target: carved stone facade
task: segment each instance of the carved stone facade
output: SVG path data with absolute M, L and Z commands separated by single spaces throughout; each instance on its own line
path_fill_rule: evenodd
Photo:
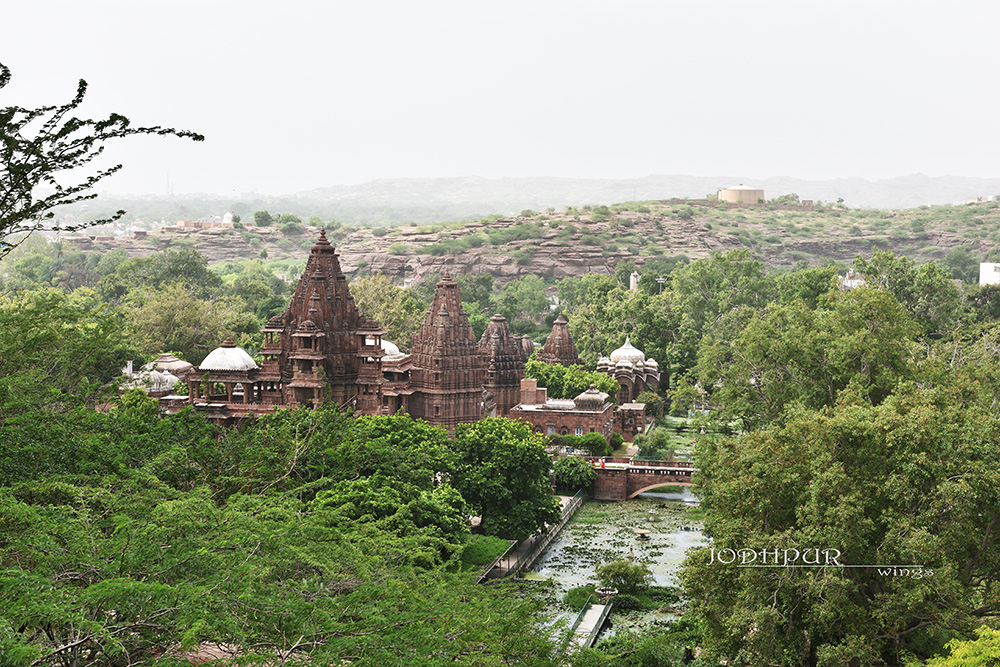
M 582 364 L 578 351 L 569 332 L 567 319 L 561 313 L 555 321 L 552 330 L 543 347 L 538 353 L 537 358 L 541 361 L 552 364 L 560 364 L 564 366 L 578 365 Z
M 520 403 L 510 410 L 510 418 L 522 420 L 530 424 L 535 432 L 544 435 L 573 435 L 580 436 L 593 432 L 600 433 L 609 443 L 614 429 L 615 406 L 606 393 L 600 392 L 592 385 L 589 389 L 573 399 L 548 399 L 546 388 L 537 388 L 537 380 L 527 378 L 521 381 L 521 394 Z
M 265 384 L 262 403 L 284 406 L 316 404 L 327 398 L 339 405 L 352 405 L 358 393 L 360 354 L 364 336 L 359 327 L 361 319 L 334 248 L 322 233 L 312 249 L 304 271 L 287 310 L 280 315 L 272 318 L 264 329 L 265 343 L 262 350 L 263 362 L 258 379 Z
M 457 284 L 447 276 L 438 284 L 433 304 L 415 340 L 413 355 L 402 355 L 394 345 L 382 340 L 384 332 L 376 321 L 359 314 L 333 247 L 321 231 L 287 311 L 272 318 L 264 328 L 263 361 L 259 367 L 248 354 L 228 339 L 190 374 L 188 397 L 166 396 L 161 403 L 169 413 L 191 403 L 218 423 L 232 423 L 252 414 L 264 414 L 279 408 L 318 404 L 326 399 L 368 415 L 390 414 L 399 409 L 437 425 L 453 428 L 458 423 L 476 421 L 484 416 L 483 390 L 486 366 L 460 301 Z
M 416 418 L 422 418 L 433 424 L 454 428 L 457 424 L 477 421 L 484 416 L 483 390 L 485 375 L 485 364 L 466 314 L 461 306 L 458 285 L 446 274 L 437 284 L 434 298 L 423 324 L 414 339 L 411 376 L 412 393 L 409 399 L 409 414 Z
M 508 417 L 511 408 L 518 404 L 520 397 L 520 384 L 525 375 L 525 365 L 527 360 L 522 343 L 512 335 L 506 320 L 502 315 L 496 314 L 491 319 L 479 341 L 479 352 L 486 364 L 485 382 L 483 386 L 486 397 L 486 413 L 490 416 Z
M 658 363 L 652 359 L 646 359 L 645 354 L 631 344 L 629 337 L 626 337 L 625 344 L 611 353 L 610 357 L 601 357 L 597 366 L 597 371 L 604 373 L 614 378 L 621 387 L 616 396 L 619 405 L 635 402 L 636 398 L 645 391 L 657 391 L 660 380 L 660 373 Z
M 218 423 L 227 424 L 283 407 L 308 406 L 330 401 L 365 415 L 404 413 L 453 430 L 457 424 L 476 421 L 487 415 L 526 419 L 546 434 L 582 434 L 596 431 L 609 439 L 615 425 L 615 405 L 593 387 L 573 400 L 550 401 L 535 380 L 525 380 L 525 364 L 534 342 L 512 335 L 504 316 L 494 315 L 478 342 L 462 307 L 457 283 L 446 273 L 437 286 L 432 304 L 408 354 L 382 338 L 385 333 L 377 322 L 359 313 L 332 245 L 321 231 L 287 310 L 266 323 L 260 366 L 229 338 L 186 376 L 189 395 L 161 397 L 162 408 L 173 413 L 191 404 Z M 623 382 L 622 403 L 628 402 L 658 379 L 655 363 L 627 344 L 611 355 L 631 359 L 628 373 L 614 365 L 611 374 Z M 567 365 L 580 361 L 569 333 L 566 319 L 561 315 L 538 358 Z M 635 431 L 637 421 L 622 419 L 618 429 Z

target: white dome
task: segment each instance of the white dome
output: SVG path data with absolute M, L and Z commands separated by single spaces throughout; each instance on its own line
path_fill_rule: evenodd
M 643 352 L 632 345 L 628 336 L 624 345 L 611 353 L 610 360 L 617 364 L 621 361 L 627 361 L 632 364 L 646 360 Z
M 257 369 L 257 365 L 245 350 L 237 346 L 228 337 L 222 346 L 212 351 L 202 362 L 199 366 L 199 371 L 245 371 Z
M 396 344 L 383 338 L 381 341 L 381 345 L 384 355 L 383 359 L 391 361 L 400 359 L 406 356 L 404 353 L 402 353 Z
M 658 362 L 651 358 L 650 358 L 646 360 L 645 365 L 647 369 L 658 369 Z
M 149 373 L 149 378 L 152 382 L 154 390 L 170 389 L 178 380 L 178 378 L 172 374 L 166 371 L 162 372 L 154 370 Z

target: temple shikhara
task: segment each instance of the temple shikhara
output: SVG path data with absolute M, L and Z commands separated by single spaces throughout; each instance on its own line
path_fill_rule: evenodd
M 219 424 L 233 424 L 252 415 L 265 414 L 284 407 L 315 406 L 327 400 L 364 415 L 386 415 L 400 412 L 452 430 L 457 424 L 476 421 L 486 416 L 519 417 L 532 423 L 542 433 L 597 432 L 611 438 L 613 406 L 607 395 L 592 390 L 563 406 L 547 406 L 545 397 L 525 389 L 525 364 L 535 343 L 512 334 L 504 317 L 495 314 L 477 341 L 460 300 L 458 284 L 446 273 L 436 286 L 435 296 L 408 355 L 382 337 L 385 333 L 377 322 L 359 313 L 334 248 L 321 231 L 287 310 L 269 320 L 265 328 L 261 365 L 229 339 L 183 376 L 188 386 L 188 396 L 163 396 L 160 403 L 167 412 L 177 412 L 190 404 Z M 538 357 L 550 363 L 579 364 L 579 355 L 570 335 L 566 318 L 560 315 Z M 628 401 L 659 378 L 654 369 L 640 362 L 630 374 L 616 373 Z M 560 413 L 558 425 L 541 415 L 556 407 Z M 519 410 L 522 402 L 533 407 Z

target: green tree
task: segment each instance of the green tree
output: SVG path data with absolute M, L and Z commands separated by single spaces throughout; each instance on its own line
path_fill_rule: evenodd
M 795 193 L 791 193 L 789 194 L 781 195 L 774 198 L 771 201 L 776 204 L 791 205 L 796 205 L 800 204 L 800 200 L 799 196 Z
M 711 401 L 719 407 L 714 416 L 724 424 L 737 418 L 747 431 L 784 419 L 787 408 L 795 405 L 817 408 L 834 404 L 841 391 L 851 385 L 863 392 L 874 405 L 881 402 L 900 380 L 914 377 L 915 342 L 919 329 L 899 303 L 885 290 L 861 288 L 835 294 L 828 308 L 811 310 L 800 300 L 785 306 L 773 304 L 761 311 L 744 308 L 728 314 L 702 339 L 697 376 L 701 386 L 714 388 Z
M 575 398 L 585 391 L 592 385 L 613 398 L 620 388 L 620 384 L 608 375 L 594 371 L 586 371 L 582 366 L 576 365 L 566 367 L 559 364 L 549 364 L 531 358 L 526 365 L 526 377 L 538 380 L 538 385 L 547 389 L 547 395 L 551 398 Z
M 664 399 L 654 392 L 648 390 L 641 393 L 636 397 L 635 402 L 645 404 L 647 414 L 656 418 L 662 417 L 665 403 Z
M 548 310 L 549 301 L 545 294 L 545 283 L 540 277 L 533 275 L 528 275 L 504 285 L 499 295 L 494 296 L 494 308 L 510 322 L 514 322 L 518 317 L 535 318 Z
M 977 639 L 965 641 L 957 639 L 950 641 L 946 646 L 949 650 L 949 655 L 936 657 L 924 663 L 911 663 L 915 665 L 925 665 L 929 667 L 994 667 L 1000 663 L 1000 630 L 983 625 L 976 630 Z
M 191 132 L 161 127 L 133 127 L 128 118 L 113 112 L 103 120 L 81 119 L 74 115 L 83 101 L 87 88 L 86 82 L 80 79 L 75 97 L 66 104 L 32 109 L 16 106 L 0 108 L 0 206 L 0 259 L 33 232 L 44 228 L 74 231 L 85 227 L 113 222 L 126 214 L 122 209 L 109 217 L 75 225 L 46 225 L 53 217 L 53 207 L 95 198 L 94 188 L 101 180 L 123 168 L 121 164 L 84 176 L 77 170 L 85 167 L 107 147 L 108 142 L 133 135 L 170 135 L 202 141 L 204 136 Z M 10 70 L 0 62 L 0 90 L 7 86 L 11 77 Z
M 9 417 L 47 405 L 55 409 L 85 404 L 101 394 L 103 385 L 115 378 L 128 360 L 142 358 L 133 343 L 125 334 L 122 313 L 117 309 L 99 303 L 92 290 L 82 290 L 70 295 L 52 288 L 14 297 L 0 298 L 0 424 Z M 39 418 L 34 428 L 43 428 L 48 419 Z
M 698 260 L 677 269 L 671 274 L 672 280 L 670 299 L 676 319 L 672 333 L 676 341 L 674 357 L 681 371 L 693 368 L 697 362 L 697 350 L 702 337 L 722 315 L 742 306 L 761 308 L 773 299 L 775 290 L 773 279 L 767 275 L 763 263 L 753 258 L 749 250 L 739 249 L 724 254 L 714 253 L 711 258 Z
M 676 453 L 677 446 L 671 435 L 670 431 L 665 428 L 659 427 L 653 429 L 649 434 L 641 436 L 641 444 L 638 454 L 640 458 L 646 459 L 669 460 L 673 460 Z
M 554 474 L 558 485 L 566 490 L 574 490 L 582 488 L 589 489 L 596 480 L 597 472 L 589 462 L 582 458 L 573 456 L 566 456 L 558 460 L 553 467 Z
M 261 227 L 266 227 L 271 226 L 276 219 L 266 210 L 255 211 L 253 218 L 256 226 Z
M 425 305 L 413 297 L 409 290 L 405 290 L 395 285 L 379 271 L 378 273 L 351 280 L 349 288 L 360 312 L 376 320 L 386 331 L 385 338 L 395 343 L 404 349 L 409 349 L 412 345 L 413 338 L 423 322 Z
M 1000 518 L 1000 474 L 996 467 L 1000 427 L 995 410 L 981 403 L 973 384 L 957 377 L 951 386 L 923 387 L 904 382 L 882 405 L 874 406 L 858 391 L 843 392 L 835 406 L 818 411 L 801 410 L 784 425 L 769 425 L 737 439 L 698 442 L 698 493 L 708 510 L 705 527 L 714 544 L 689 553 L 681 578 L 694 611 L 704 620 L 704 656 L 713 663 L 722 658 L 745 664 L 824 665 L 847 664 L 898 665 L 905 651 L 926 659 L 956 633 L 967 634 L 1000 609 L 993 591 L 1000 573 L 1000 539 L 994 529 Z M 723 550 L 836 549 L 842 565 L 917 565 L 913 568 L 787 568 L 776 570 L 738 567 L 718 562 Z
M 482 314 L 490 315 L 491 299 L 493 294 L 494 280 L 493 275 L 486 273 L 470 274 L 460 274 L 455 277 L 463 303 L 474 307 L 476 311 Z
M 165 349 L 174 350 L 182 354 L 184 358 L 196 364 L 228 337 L 244 346 L 256 341 L 262 324 L 253 314 L 245 311 L 231 298 L 201 299 L 178 282 L 163 288 L 138 290 L 127 301 L 128 329 L 133 344 L 147 356 Z
M 960 280 L 964 283 L 970 285 L 974 285 L 978 282 L 979 276 L 979 269 L 980 259 L 972 253 L 970 248 L 966 246 L 959 246 L 952 249 L 946 254 L 941 263 L 946 270 L 950 272 L 953 278 Z
M 629 560 L 618 560 L 604 563 L 598 566 L 595 571 L 602 588 L 616 588 L 620 594 L 633 595 L 642 591 L 649 587 L 653 580 L 651 571 L 646 564 L 633 562 Z
M 102 278 L 97 288 L 105 300 L 112 302 L 122 301 L 131 290 L 145 288 L 157 289 L 173 283 L 182 283 L 203 297 L 215 294 L 222 286 L 222 279 L 208 268 L 208 260 L 194 248 L 185 248 L 180 250 L 169 250 L 158 252 L 144 258 L 132 258 L 117 265 L 114 272 Z
M 962 308 L 961 295 L 952 281 L 952 276 L 933 262 L 917 266 L 911 259 L 886 251 L 876 249 L 870 259 L 859 257 L 854 260 L 854 268 L 865 280 L 867 285 L 886 290 L 903 305 L 920 325 L 924 333 L 934 338 L 940 338 L 951 332 L 955 327 Z
M 485 534 L 520 540 L 559 520 L 560 512 L 549 482 L 550 460 L 545 451 L 545 441 L 542 436 L 532 433 L 528 425 L 500 418 L 489 418 L 470 424 L 459 424 L 455 431 L 454 442 L 460 458 L 453 480 L 454 485 L 470 505 L 482 518 L 481 529 Z

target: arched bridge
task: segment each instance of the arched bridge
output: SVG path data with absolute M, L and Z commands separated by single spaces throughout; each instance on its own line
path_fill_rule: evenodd
M 598 473 L 597 479 L 594 484 L 592 497 L 601 500 L 627 500 L 641 493 L 660 486 L 669 485 L 690 486 L 692 474 L 697 471 L 692 462 L 680 461 L 639 460 L 623 457 L 609 457 L 603 458 L 587 457 Z

